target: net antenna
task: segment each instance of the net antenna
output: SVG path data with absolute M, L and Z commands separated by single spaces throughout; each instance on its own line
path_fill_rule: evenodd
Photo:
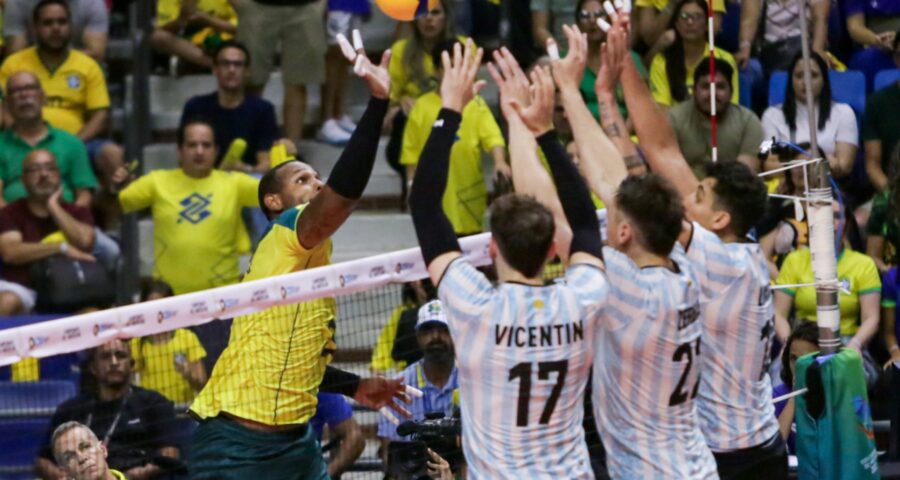
M 717 139 L 717 123 L 716 100 L 716 84 L 715 79 L 716 75 L 715 64 L 715 27 L 713 7 L 713 0 L 708 0 L 707 5 L 708 40 L 709 48 L 709 66 L 710 104 L 711 142 L 711 161 L 716 164 L 718 158 Z

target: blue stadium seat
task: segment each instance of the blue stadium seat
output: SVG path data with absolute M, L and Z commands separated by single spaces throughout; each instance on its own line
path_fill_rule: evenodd
M 32 473 L 37 455 L 48 439 L 50 424 L 50 417 L 45 418 L 13 419 L 0 419 L 0 449 L 0 478 L 6 479 L 15 478 L 35 478 Z
M 747 108 L 752 108 L 750 81 L 749 75 L 742 71 L 739 74 L 739 104 Z
M 57 406 L 64 401 L 74 396 L 77 392 L 76 385 L 72 382 L 60 380 L 49 380 L 36 382 L 0 382 L 0 417 L 20 417 L 51 416 L 55 411 Z
M 832 88 L 832 96 L 835 101 L 849 104 L 854 110 L 859 120 L 862 116 L 865 108 L 866 94 L 865 87 L 866 83 L 864 75 L 860 72 L 854 71 L 837 72 L 832 70 L 829 74 Z M 769 86 L 769 105 L 775 105 L 783 103 L 788 79 L 787 71 L 777 71 L 772 73 Z
M 879 71 L 874 80 L 874 91 L 882 89 L 895 82 L 900 81 L 900 69 L 891 69 L 889 70 L 885 70 Z

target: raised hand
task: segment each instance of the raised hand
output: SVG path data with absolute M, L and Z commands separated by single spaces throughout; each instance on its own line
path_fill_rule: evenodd
M 608 75 L 613 75 L 618 79 L 627 60 L 630 56 L 629 43 L 629 34 L 630 16 L 626 13 L 620 13 L 615 20 L 607 34 L 607 39 L 602 49 L 603 60 L 601 64 L 609 69 Z M 599 73 L 597 82 L 600 82 Z
M 443 77 L 440 88 L 440 93 L 442 101 L 442 107 L 459 112 L 470 102 L 481 88 L 485 85 L 484 81 L 474 81 L 483 56 L 483 50 L 479 47 L 473 54 L 474 44 L 471 40 L 467 40 L 464 47 L 459 43 L 454 44 L 452 59 L 449 53 L 445 51 L 442 55 Z
M 386 408 L 390 408 L 396 411 L 405 417 L 412 417 L 407 409 L 401 406 L 398 400 L 407 404 L 411 403 L 410 394 L 421 396 L 421 392 L 403 385 L 401 379 L 388 379 L 381 377 L 372 377 L 361 380 L 354 398 L 357 402 L 374 410 L 380 410 L 383 414 L 386 413 Z
M 488 65 L 489 72 L 499 87 L 501 96 L 501 109 L 508 122 L 523 121 L 528 128 L 534 135 L 539 136 L 552 128 L 552 119 L 554 104 L 554 87 L 552 79 L 548 70 L 542 67 L 536 67 L 532 74 L 530 82 L 508 49 L 504 49 L 494 52 L 494 62 Z
M 388 67 L 392 51 L 387 50 L 383 53 L 381 61 L 378 65 L 373 64 L 366 55 L 359 30 L 353 30 L 353 46 L 343 34 L 337 34 L 337 40 L 344 55 L 353 65 L 353 72 L 365 81 L 373 97 L 381 99 L 388 99 L 390 94 L 390 76 L 388 72 Z
M 561 59 L 552 61 L 552 73 L 558 87 L 562 90 L 577 90 L 583 77 L 587 56 L 587 36 L 580 31 L 577 26 L 564 25 L 563 29 L 568 41 L 569 49 L 565 57 Z M 551 39 L 548 42 L 548 49 L 550 43 L 555 41 Z

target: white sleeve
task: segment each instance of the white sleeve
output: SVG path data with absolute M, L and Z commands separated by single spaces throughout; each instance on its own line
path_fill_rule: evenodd
M 568 267 L 565 273 L 566 284 L 575 294 L 582 311 L 583 316 L 588 316 L 600 309 L 606 301 L 609 294 L 609 283 L 603 270 L 596 266 L 587 264 L 575 264 Z
M 779 106 L 772 106 L 767 108 L 763 114 L 761 122 L 763 129 L 765 140 L 770 140 L 773 136 L 777 139 L 782 139 L 786 138 L 785 133 L 787 130 L 783 113 Z
M 444 274 L 438 287 L 438 295 L 443 307 L 447 312 L 448 321 L 478 321 L 481 317 L 481 313 L 488 305 L 493 296 L 494 288 L 490 281 L 483 274 L 460 256 L 450 264 Z
M 694 221 L 692 225 L 693 229 L 690 241 L 686 248 L 686 254 L 699 280 L 701 293 L 707 300 L 716 298 L 725 288 L 742 276 L 743 270 L 740 264 L 736 263 L 730 254 L 726 244 L 719 239 L 715 234 L 705 229 Z
M 853 110 L 849 105 L 841 103 L 835 103 L 832 107 L 832 117 L 836 124 L 836 135 L 835 142 L 844 142 L 858 147 L 859 139 L 858 127 L 855 114 Z

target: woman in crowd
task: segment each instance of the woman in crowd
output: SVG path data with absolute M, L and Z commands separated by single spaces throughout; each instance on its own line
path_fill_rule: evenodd
M 781 356 L 781 370 L 780 374 L 782 383 L 773 387 L 773 399 L 789 393 L 793 390 L 795 367 L 797 359 L 805 355 L 818 351 L 818 326 L 813 322 L 803 322 L 795 328 L 788 338 Z M 794 422 L 795 407 L 794 398 L 775 403 L 775 413 L 779 423 L 780 432 L 788 447 L 789 451 L 794 452 L 793 426 Z
M 794 143 L 809 142 L 809 127 L 807 106 L 807 95 L 811 96 L 816 113 L 818 145 L 828 159 L 832 175 L 836 178 L 843 177 L 851 173 L 858 146 L 858 128 L 855 114 L 849 105 L 833 101 L 827 63 L 821 56 L 813 52 L 808 66 L 811 79 L 811 91 L 807 93 L 804 81 L 804 69 L 807 65 L 799 54 L 794 57 L 788 70 L 790 77 L 787 85 L 783 104 L 769 107 L 762 116 L 762 125 L 767 139 L 772 137 Z
M 689 98 L 693 85 L 694 68 L 709 55 L 707 12 L 707 4 L 702 0 L 682 0 L 677 6 L 670 26 L 675 32 L 675 40 L 665 51 L 654 56 L 650 66 L 650 83 L 653 96 L 657 103 L 670 107 Z M 723 60 L 730 64 L 734 73 L 732 77 L 733 103 L 737 103 L 739 95 L 738 70 L 731 54 L 717 47 L 714 52 L 715 57 Z
M 900 249 L 900 173 L 893 171 L 891 175 L 888 187 L 885 191 L 878 193 L 873 200 L 870 216 L 866 227 L 867 239 L 867 254 L 873 258 L 879 270 L 883 273 L 897 265 L 897 254 Z

